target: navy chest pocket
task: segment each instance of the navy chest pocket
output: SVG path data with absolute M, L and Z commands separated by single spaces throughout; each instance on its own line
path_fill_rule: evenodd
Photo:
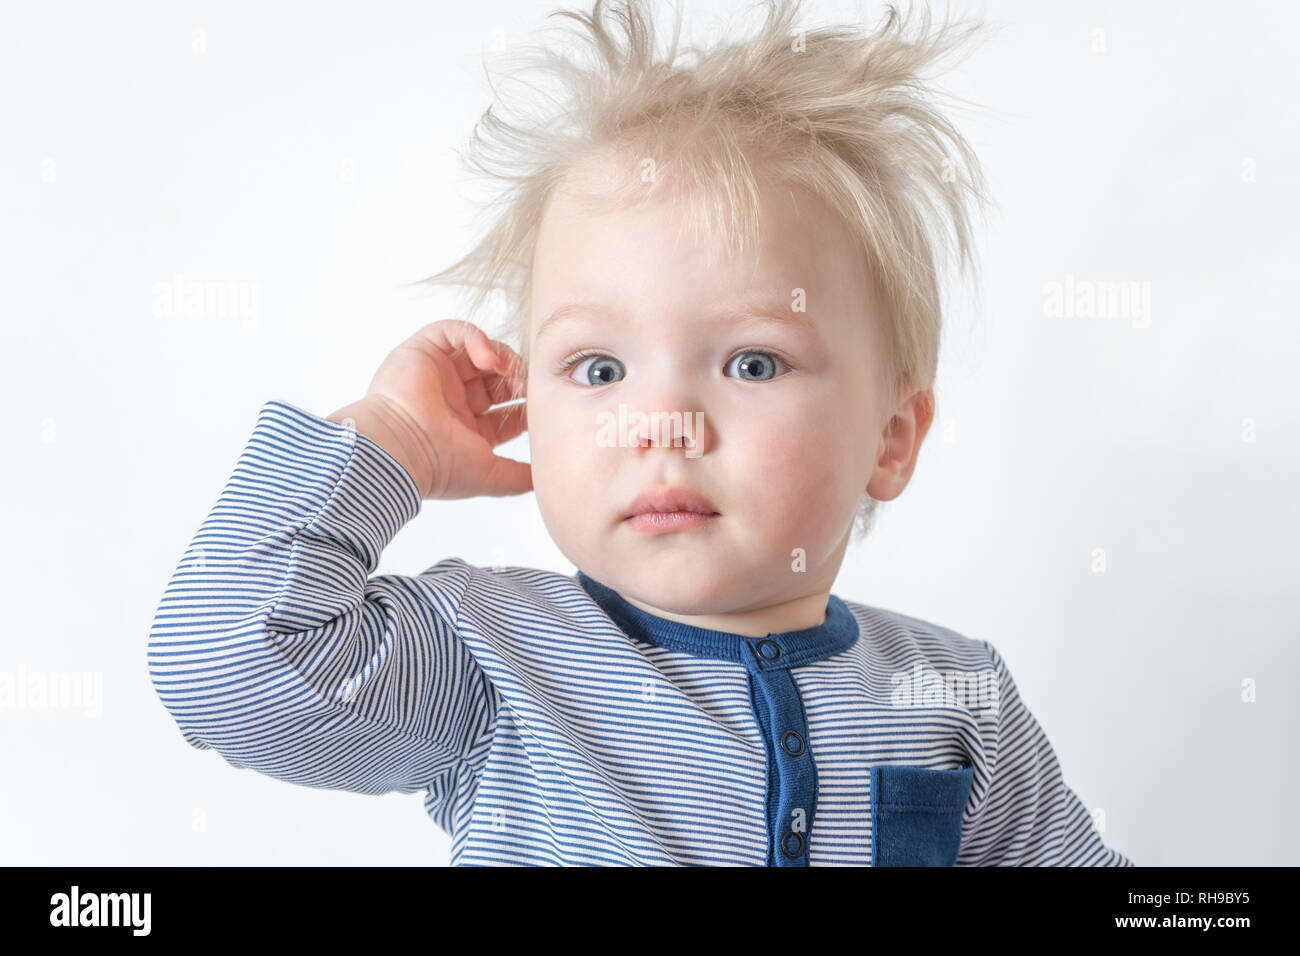
M 960 847 L 963 813 L 973 782 L 973 767 L 968 765 L 952 770 L 937 770 L 908 766 L 881 765 L 870 768 L 872 866 L 953 866 Z

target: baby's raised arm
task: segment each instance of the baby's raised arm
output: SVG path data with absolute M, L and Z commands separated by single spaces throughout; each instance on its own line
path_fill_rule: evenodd
M 298 784 L 374 794 L 424 789 L 457 764 L 491 725 L 494 696 L 482 671 L 456 635 L 456 609 L 468 579 L 463 563 L 442 563 L 415 577 L 373 575 L 383 549 L 428 497 L 510 494 L 532 487 L 527 464 L 495 457 L 492 447 L 523 430 L 522 406 L 489 410 L 492 401 L 516 389 L 517 360 L 510 351 L 465 322 L 430 325 L 389 355 L 365 399 L 325 419 L 281 401 L 266 402 L 229 480 L 180 561 L 165 590 L 150 632 L 147 663 L 155 688 L 191 746 L 217 750 L 228 762 Z

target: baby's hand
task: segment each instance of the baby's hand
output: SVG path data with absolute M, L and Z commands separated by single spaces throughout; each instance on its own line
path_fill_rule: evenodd
M 354 420 L 357 430 L 379 444 L 407 469 L 425 499 L 501 496 L 524 493 L 532 489 L 530 464 L 497 456 L 493 448 L 526 430 L 525 403 L 493 409 L 495 404 L 523 396 L 522 359 L 511 347 L 488 338 L 482 330 L 468 321 L 444 320 L 430 323 L 396 348 L 381 364 L 364 398 L 327 417 L 332 421 Z

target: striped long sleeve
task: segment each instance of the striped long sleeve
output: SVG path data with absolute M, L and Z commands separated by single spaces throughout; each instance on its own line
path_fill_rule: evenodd
M 997 675 L 998 688 L 996 729 L 989 750 L 991 778 L 963 842 L 959 865 L 1000 866 L 1135 866 L 1127 856 L 1105 845 L 1095 826 L 1092 814 L 1065 781 L 1055 752 L 1042 726 L 1023 701 L 1005 661 L 990 642 L 983 641 Z
M 469 576 L 455 563 L 442 562 L 417 577 L 374 575 L 382 550 L 422 506 L 418 488 L 403 467 L 376 443 L 358 432 L 279 401 L 266 402 L 229 480 L 170 578 L 153 621 L 148 644 L 148 669 L 157 693 L 192 747 L 215 750 L 234 767 L 246 767 L 295 784 L 374 794 L 450 786 L 471 748 L 490 726 L 493 706 L 488 680 L 455 633 L 456 608 Z

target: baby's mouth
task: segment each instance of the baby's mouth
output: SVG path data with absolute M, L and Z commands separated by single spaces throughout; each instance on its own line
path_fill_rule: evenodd
M 716 516 L 720 513 L 707 498 L 690 488 L 676 486 L 664 488 L 652 488 L 637 496 L 625 512 L 625 520 L 655 513 L 662 514 L 692 514 L 700 516 Z
M 623 523 L 632 530 L 640 532 L 655 533 L 690 530 L 696 528 L 708 527 L 720 520 L 721 514 L 706 514 L 684 511 L 662 512 L 648 511 L 624 519 Z
M 622 522 L 634 531 L 655 534 L 709 527 L 718 521 L 721 515 L 707 498 L 690 488 L 675 486 L 649 489 L 638 496 L 628 508 Z

